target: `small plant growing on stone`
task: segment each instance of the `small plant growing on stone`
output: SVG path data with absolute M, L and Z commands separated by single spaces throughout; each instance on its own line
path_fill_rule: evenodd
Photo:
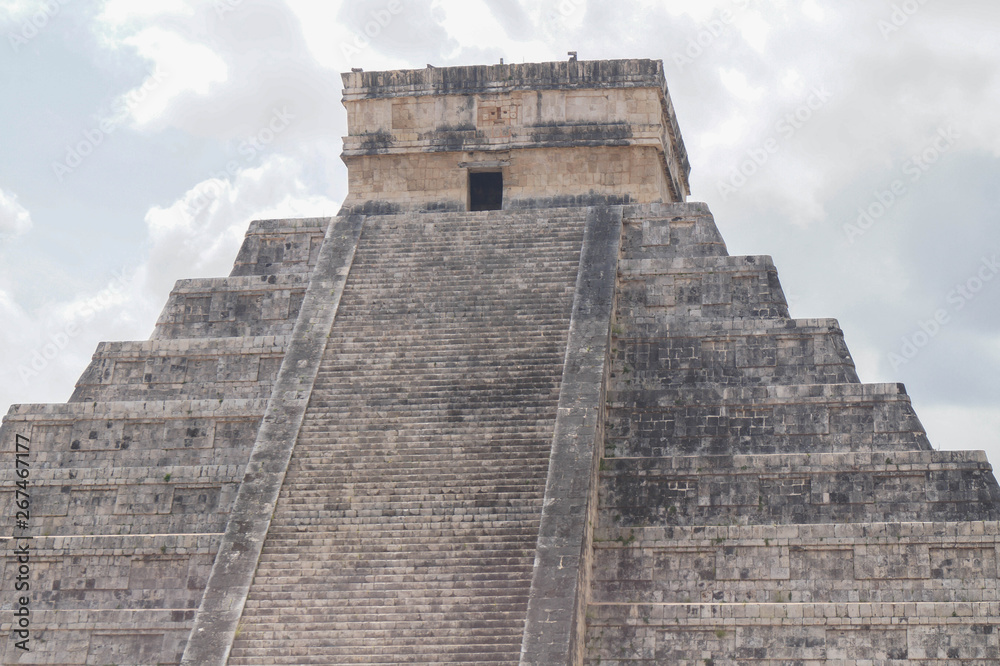
M 717 638 L 721 640 L 722 639 L 726 637 L 727 633 L 725 630 L 721 629 L 717 629 L 714 633 Z
M 171 474 L 169 473 L 168 473 L 164 475 L 164 480 L 165 482 L 169 482 L 171 478 Z

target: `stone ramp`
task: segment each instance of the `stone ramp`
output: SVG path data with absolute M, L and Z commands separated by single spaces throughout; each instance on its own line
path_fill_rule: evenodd
M 411 663 L 518 663 L 572 302 L 577 275 L 586 209 L 537 211 L 379 216 L 367 219 L 229 659 L 229 664 L 398 663 L 404 654 Z
M 12 597 L 8 595 L 0 612 L 0 662 L 7 664 L 178 664 L 221 540 L 288 338 L 274 333 L 292 330 L 298 307 L 296 297 L 315 258 L 310 248 L 329 223 L 328 219 L 299 222 L 267 221 L 252 224 L 242 251 L 241 277 L 178 282 L 160 319 L 162 324 L 148 342 L 102 342 L 68 404 L 12 406 L 0 430 L 0 445 L 12 452 L 16 435 L 30 439 L 31 652 L 16 650 L 11 639 Z M 0 563 L 3 589 L 13 590 L 18 565 L 9 539 L 0 541 L 6 555 Z M 13 492 L 0 494 L 0 510 L 13 517 Z M 11 467 L 0 470 L 0 483 L 11 489 L 17 479 Z M 266 267 L 270 274 L 252 273 Z
M 704 205 L 626 207 L 606 406 L 604 446 L 598 476 L 590 592 L 584 640 L 587 666 L 665 663 L 703 666 L 813 664 L 992 664 L 1000 660 L 1000 627 L 996 571 L 1000 489 L 983 452 L 934 452 L 901 384 L 860 384 L 841 332 L 834 320 L 791 320 L 770 257 L 728 257 Z

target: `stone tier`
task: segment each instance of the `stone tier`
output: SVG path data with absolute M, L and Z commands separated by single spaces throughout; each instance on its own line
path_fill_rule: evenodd
M 612 368 L 623 388 L 650 388 L 750 385 L 858 383 L 858 377 L 838 323 L 833 319 L 797 320 L 729 319 L 720 321 L 676 321 L 663 326 L 658 337 L 635 337 L 617 336 Z
M 330 225 L 332 218 L 318 218 L 262 220 L 252 222 L 234 264 L 231 276 L 271 275 L 293 273 L 308 275 L 316 262 L 326 229 Z
M 156 324 L 152 339 L 241 337 L 286 336 L 291 334 L 309 279 L 307 274 L 290 273 L 253 276 L 180 280 L 176 283 Z
M 168 400 L 182 396 L 192 399 L 213 399 L 260 398 L 269 395 L 289 340 L 284 336 L 261 336 L 263 337 L 100 342 L 91 363 L 78 381 L 69 402 L 106 401 Z
M 13 450 L 15 433 L 29 438 L 32 444 L 31 465 L 33 469 L 111 468 L 245 464 L 265 406 L 265 400 L 185 400 L 15 405 L 5 419 L 5 427 L 0 432 L 0 445 Z
M 996 576 L 1000 542 L 1000 523 L 990 522 L 894 523 L 612 528 L 601 528 L 595 536 L 594 604 L 626 599 L 636 603 L 718 603 L 723 604 L 811 603 L 1000 602 L 1000 583 Z
M 31 544 L 32 611 L 111 610 L 126 608 L 141 610 L 164 609 L 196 609 L 214 559 L 221 534 L 155 534 L 151 535 L 109 535 L 61 537 L 34 537 Z M 8 552 L 14 550 L 9 538 L 2 538 L 0 544 Z M 16 568 L 16 561 L 0 562 L 0 572 L 4 572 L 4 566 Z M 12 597 L 4 600 L 3 611 L 12 610 Z
M 46 664 L 52 666 L 106 665 L 165 666 L 179 663 L 186 643 L 195 611 L 184 609 L 154 609 L 144 610 L 111 608 L 80 610 L 39 610 L 32 613 L 30 629 L 31 635 L 30 652 L 26 654 L 17 648 L 11 638 L 13 611 L 0 611 L 0 660 L 6 664 Z
M 873 664 L 910 663 L 932 665 L 988 666 L 1000 660 L 1000 602 L 884 603 L 658 604 L 597 604 L 590 606 L 586 639 L 590 649 L 586 666 L 654 663 L 690 666 L 732 666 L 790 664 L 865 666 Z
M 982 452 L 933 452 L 901 384 L 860 385 L 840 329 L 834 320 L 791 320 L 770 257 L 729 257 L 712 232 L 714 223 L 700 205 L 671 204 L 671 215 L 640 209 L 626 217 L 607 395 L 603 457 L 599 464 L 591 592 L 585 640 L 586 665 L 668 663 L 704 666 L 764 664 L 995 663 L 1000 653 L 996 607 L 1000 489 Z
M 982 452 L 940 451 L 899 451 L 891 452 L 708 456 L 603 459 L 600 480 L 599 525 L 604 526 L 842 523 L 983 520 L 1000 520 L 1000 489 Z
M 777 277 L 777 273 L 770 256 L 714 256 L 667 259 L 633 259 L 626 255 L 619 263 L 619 272 L 615 320 L 631 336 L 658 336 L 663 324 L 671 321 L 724 320 L 738 318 L 789 318 L 787 303 Z
M 707 206 L 702 203 L 660 203 L 638 206 L 623 206 L 623 229 L 621 241 L 621 253 L 633 262 L 645 259 L 659 260 L 681 256 L 693 257 L 704 256 L 728 256 L 726 245 Z
M 847 452 L 854 451 L 930 449 L 930 444 L 901 384 L 826 384 L 737 387 L 666 387 L 659 389 L 631 389 L 626 383 L 625 388 L 608 394 L 608 408 L 605 457 L 635 456 L 710 455 Z

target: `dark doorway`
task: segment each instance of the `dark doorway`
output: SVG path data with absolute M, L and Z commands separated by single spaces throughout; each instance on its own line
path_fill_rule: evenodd
M 501 172 L 470 172 L 469 177 L 469 210 L 473 211 L 496 210 L 502 209 L 503 181 Z

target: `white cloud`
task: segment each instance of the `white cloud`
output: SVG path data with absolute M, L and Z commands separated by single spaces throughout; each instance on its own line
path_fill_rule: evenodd
M 802 14 L 815 21 L 822 22 L 826 15 L 824 10 L 820 4 L 814 0 L 803 0 L 801 7 Z
M 124 39 L 123 43 L 136 48 L 139 54 L 153 63 L 154 70 L 141 86 L 125 94 L 119 104 L 138 126 L 154 124 L 171 103 L 186 94 L 207 95 L 214 84 L 226 81 L 228 74 L 228 66 L 218 55 L 206 46 L 189 42 L 176 33 L 159 28 L 147 28 Z
M 170 289 L 177 276 L 207 276 L 228 274 L 249 223 L 253 219 L 335 215 L 340 203 L 309 192 L 301 177 L 299 163 L 285 156 L 271 156 L 259 166 L 240 171 L 231 181 L 217 178 L 208 179 L 196 185 L 170 206 L 150 208 L 145 218 L 150 240 L 148 259 L 141 269 L 144 274 L 145 289 L 151 298 L 162 298 Z
M 31 228 L 32 224 L 30 213 L 18 203 L 16 195 L 0 190 L 0 238 L 22 234 Z
M 106 0 L 104 7 L 100 16 L 100 20 L 112 26 L 118 27 L 134 22 L 142 22 L 168 15 L 191 15 L 193 11 L 192 7 L 184 0 L 144 0 L 140 3 L 133 0 Z
M 730 91 L 733 95 L 741 99 L 749 101 L 758 101 L 763 95 L 764 91 L 764 87 L 754 87 L 749 82 L 745 72 L 735 68 L 728 67 L 719 69 L 719 75 L 726 89 Z
M 771 31 L 771 27 L 757 14 L 751 12 L 747 12 L 740 15 L 737 25 L 742 36 L 751 47 L 759 53 L 763 53 L 767 45 L 767 41 Z

